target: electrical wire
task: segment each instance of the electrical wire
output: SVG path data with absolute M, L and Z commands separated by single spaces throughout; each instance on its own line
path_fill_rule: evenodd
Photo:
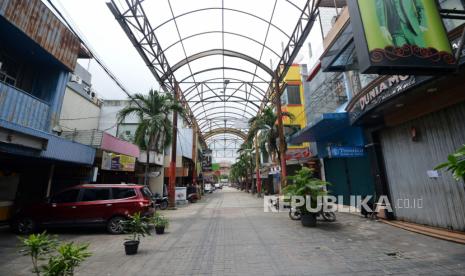
M 129 91 L 121 82 L 110 70 L 103 62 L 92 48 L 89 43 L 86 42 L 84 36 L 78 33 L 75 28 L 63 14 L 55 5 L 51 0 L 47 0 L 47 1 L 55 11 L 62 21 L 75 36 L 77 37 L 81 44 L 83 44 L 90 53 L 92 57 L 100 66 L 104 71 L 125 94 L 134 102 L 141 108 L 142 107 L 133 97 Z

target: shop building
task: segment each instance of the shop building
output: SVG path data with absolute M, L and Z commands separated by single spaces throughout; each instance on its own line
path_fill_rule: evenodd
M 92 75 L 78 63 L 75 66 L 74 72 L 70 74 L 68 83 L 67 83 L 61 112 L 59 125 L 64 131 L 81 130 L 91 130 L 99 128 L 99 120 L 101 111 L 102 101 L 98 96 L 96 92 L 92 87 Z
M 357 127 L 363 127 L 367 141 L 365 148 L 370 157 L 372 174 L 374 179 L 376 196 L 387 195 L 393 209 L 392 217 L 400 220 L 455 230 L 465 231 L 465 187 L 463 181 L 456 181 L 449 172 L 434 170 L 437 165 L 446 161 L 448 155 L 454 152 L 465 143 L 465 97 L 463 90 L 465 73 L 463 68 L 464 58 L 462 53 L 455 72 L 430 76 L 420 75 L 409 75 L 404 72 L 388 75 L 375 75 L 357 74 L 358 57 L 353 37 L 353 25 L 346 10 L 345 15 L 340 17 L 333 30 L 333 38 L 327 41 L 327 50 L 320 60 L 324 71 L 354 72 L 350 82 L 353 94 L 346 107 L 351 125 Z M 455 49 L 458 38 L 462 32 L 462 21 L 443 19 L 450 40 Z M 459 1 L 439 1 L 442 8 L 453 8 L 464 10 L 463 2 Z
M 80 42 L 40 0 L 31 0 L 26 6 L 20 1 L 3 1 L 0 7 L 0 171 L 0 220 L 8 219 L 14 204 L 22 204 L 37 201 L 68 185 L 77 184 L 89 180 L 89 173 L 96 151 L 88 146 L 66 140 L 58 136 L 61 132 L 59 121 L 65 89 L 69 75 L 74 69 L 78 58 L 88 58 L 88 54 L 82 47 Z
M 113 136 L 105 132 L 98 130 L 77 130 L 73 131 L 64 131 L 62 135 L 65 138 L 71 141 L 88 145 L 96 149 L 95 159 L 93 161 L 93 166 L 91 182 L 96 183 L 110 184 L 131 183 L 141 183 L 137 177 L 136 172 L 136 159 L 140 157 L 140 150 L 136 145 Z
M 320 63 L 318 62 L 307 77 L 308 88 L 305 94 L 306 104 L 305 108 L 308 120 L 308 125 L 290 139 L 292 143 L 311 142 L 312 157 L 317 160 L 316 174 L 332 184 L 327 188 L 332 196 L 342 196 L 342 201 L 338 201 L 339 204 L 350 205 L 350 196 L 362 196 L 373 195 L 373 180 L 370 170 L 370 163 L 365 148 L 367 142 L 361 127 L 351 126 L 348 113 L 344 110 L 352 96 L 347 84 L 350 74 L 339 73 L 328 73 L 322 72 Z

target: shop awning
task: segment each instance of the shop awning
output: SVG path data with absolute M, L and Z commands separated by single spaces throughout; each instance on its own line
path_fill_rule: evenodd
M 321 119 L 314 124 L 315 125 L 308 126 L 292 136 L 289 143 L 298 144 L 305 142 L 327 142 L 330 138 L 351 128 L 348 113 L 344 112 L 342 113 L 326 113 L 322 115 Z
M 42 131 L 37 130 L 2 120 L 0 120 L 0 130 L 7 134 L 8 138 L 4 141 L 0 142 L 0 152 L 6 152 L 11 154 L 56 160 L 66 162 L 77 163 L 87 165 L 93 165 L 95 154 L 95 149 L 89 146 L 67 140 L 58 136 Z M 39 147 L 35 146 L 39 140 L 41 142 Z

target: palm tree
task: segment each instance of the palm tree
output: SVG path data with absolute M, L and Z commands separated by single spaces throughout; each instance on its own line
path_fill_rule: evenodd
M 255 165 L 254 158 L 252 157 L 252 153 L 253 149 L 252 144 L 247 141 L 241 145 L 239 151 L 238 149 L 239 156 L 236 163 L 239 169 L 240 174 L 245 180 L 245 188 L 248 193 L 249 187 L 250 185 L 250 189 L 253 181 L 253 176 L 251 180 L 249 176 L 252 176 L 254 171 Z
M 163 154 L 163 150 L 171 144 L 172 138 L 172 123 L 169 115 L 173 112 L 178 112 L 183 118 L 184 112 L 182 107 L 177 101 L 171 93 L 164 93 L 151 89 L 147 95 L 139 94 L 132 95 L 132 102 L 118 113 L 118 122 L 121 123 L 129 116 L 137 116 L 139 123 L 134 136 L 134 142 L 142 149 L 146 151 L 146 162 L 144 178 L 144 184 L 148 187 L 149 160 L 151 150 Z
M 276 123 L 278 116 L 274 112 L 272 107 L 268 107 L 263 110 L 263 112 L 254 117 L 249 120 L 249 125 L 250 127 L 247 138 L 247 141 L 251 143 L 256 135 L 258 135 L 258 139 L 259 149 L 263 151 L 265 148 L 267 153 L 272 156 L 272 160 L 274 161 L 277 155 L 280 162 L 280 157 L 279 146 L 277 143 L 279 136 L 278 127 Z M 288 117 L 292 120 L 294 119 L 294 115 L 292 113 L 283 111 L 282 114 L 283 117 Z

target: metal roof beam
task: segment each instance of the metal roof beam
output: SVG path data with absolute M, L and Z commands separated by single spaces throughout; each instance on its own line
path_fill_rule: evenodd
M 173 93 L 178 89 L 180 90 L 179 84 L 173 74 L 167 73 L 172 71 L 167 59 L 150 23 L 142 6 L 143 0 L 135 0 L 117 1 L 126 3 L 123 12 L 119 9 L 114 0 L 106 4 L 110 10 L 148 67 L 163 90 L 168 93 L 172 93 L 178 96 L 178 99 L 187 114 L 186 118 L 189 124 L 197 130 L 202 144 L 206 146 L 205 141 L 199 129 L 196 119 L 182 93 Z
M 192 55 L 180 61 L 170 68 L 170 71 L 166 72 L 165 74 L 161 76 L 161 80 L 164 81 L 171 75 L 180 68 L 186 65 L 195 60 L 211 56 L 218 55 L 227 56 L 241 59 L 249 62 L 256 65 L 272 77 L 275 73 L 267 66 L 258 60 L 242 53 L 230 50 L 216 49 L 212 49 L 206 51 L 200 52 Z

